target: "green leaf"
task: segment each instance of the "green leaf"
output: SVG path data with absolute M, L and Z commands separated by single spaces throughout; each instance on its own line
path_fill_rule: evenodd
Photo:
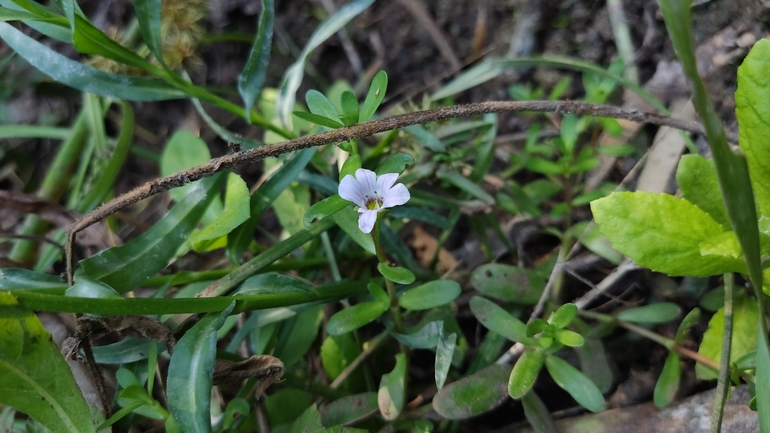
M 339 211 L 333 214 L 332 217 L 338 226 L 360 246 L 366 251 L 372 254 L 376 254 L 374 244 L 371 236 L 361 231 L 358 226 L 358 220 L 359 216 L 352 206 L 345 206 Z
M 692 203 L 705 212 L 726 229 L 730 228 L 727 212 L 720 191 L 715 165 L 713 161 L 699 155 L 685 155 L 681 158 L 676 175 L 683 198 Z
M 33 66 L 53 79 L 78 90 L 99 95 L 137 101 L 154 101 L 185 98 L 185 94 L 172 86 L 159 80 L 111 74 L 69 59 L 25 35 L 18 30 L 6 23 L 0 23 L 0 36 L 12 49 Z
M 391 300 L 389 296 L 381 286 L 374 282 L 367 283 L 367 289 L 374 298 L 378 300 L 385 305 L 390 306 Z
M 530 157 L 524 162 L 524 166 L 528 169 L 534 172 L 547 175 L 557 175 L 562 174 L 563 170 L 560 166 L 555 163 L 545 159 L 536 157 Z
M 133 289 L 165 267 L 195 227 L 214 196 L 218 193 L 220 182 L 223 178 L 220 174 L 201 180 L 192 191 L 144 234 L 125 245 L 107 249 L 79 263 L 85 274 L 110 286 L 120 293 L 124 293 Z
M 314 204 L 305 214 L 303 220 L 305 227 L 309 227 L 315 218 L 322 219 L 328 216 L 333 215 L 349 205 L 351 203 L 342 198 L 337 194 L 329 197 Z
M 662 408 L 668 406 L 675 398 L 678 390 L 681 376 L 681 372 L 680 357 L 677 351 L 670 351 L 660 375 L 656 383 L 653 396 L 654 402 L 658 408 Z
M 414 164 L 414 159 L 411 155 L 404 153 L 396 153 L 387 157 L 383 162 L 379 164 L 375 171 L 378 176 L 387 173 L 395 173 L 402 174 L 408 165 Z
M 677 304 L 662 302 L 639 307 L 631 308 L 623 311 L 616 316 L 619 320 L 635 323 L 645 323 L 649 324 L 666 323 L 675 319 L 681 315 L 681 309 Z
M 166 176 L 206 163 L 211 159 L 211 155 L 207 145 L 199 136 L 188 130 L 181 129 L 176 131 L 168 140 L 161 155 L 160 166 L 160 171 L 162 176 Z M 186 197 L 195 184 L 187 184 L 177 188 L 172 189 L 168 192 L 177 203 Z
M 136 17 L 142 37 L 147 47 L 153 55 L 160 63 L 165 65 L 162 53 L 161 38 L 161 0 L 136 0 L 133 2 L 136 13 Z
M 63 282 L 60 276 L 46 274 L 25 269 L 15 268 L 0 269 L 0 290 L 14 290 L 18 289 L 31 290 L 39 290 L 47 292 L 60 293 L 67 288 L 67 284 Z
M 245 250 L 252 241 L 256 227 L 262 214 L 273 202 L 301 173 L 318 150 L 314 147 L 294 152 L 293 156 L 284 162 L 281 168 L 279 169 L 252 194 L 250 202 L 250 211 L 251 217 L 239 227 L 228 235 L 227 253 L 232 262 L 238 263 Z
M 55 17 L 51 17 L 39 15 L 34 13 L 22 10 L 16 10 L 0 7 L 0 22 L 14 21 L 21 20 L 26 20 L 48 22 L 60 22 L 60 20 Z
M 365 418 L 379 411 L 377 393 L 373 392 L 367 392 L 343 397 L 333 401 L 321 409 L 321 417 L 324 425 L 332 425 L 351 424 L 357 421 Z
M 557 309 L 550 317 L 548 321 L 554 328 L 559 329 L 565 328 L 566 326 L 570 324 L 577 314 L 577 308 L 575 304 L 570 303 L 566 303 Z
M 273 204 L 273 207 L 280 224 L 290 236 L 304 230 L 303 217 L 306 212 L 310 207 L 311 194 L 308 186 L 297 183 L 293 183 L 286 188 L 276 199 Z
M 92 54 L 97 55 L 152 72 L 152 67 L 149 62 L 110 38 L 92 24 L 86 19 L 79 15 L 75 15 L 74 25 L 73 40 L 76 49 L 83 54 Z
M 723 256 L 710 255 L 706 256 L 701 255 L 700 243 L 724 232 L 723 228 L 706 213 L 688 201 L 664 194 L 656 194 L 644 192 L 627 193 L 615 193 L 591 203 L 591 208 L 596 221 L 602 232 L 612 243 L 614 248 L 633 259 L 637 263 L 653 270 L 675 276 L 708 276 L 730 272 L 745 272 L 745 265 L 742 260 Z
M 414 274 L 406 268 L 394 266 L 389 266 L 389 264 L 384 262 L 380 262 L 377 267 L 379 272 L 386 278 L 396 283 L 405 285 L 410 284 L 414 282 L 416 278 Z
M 495 201 L 493 197 L 479 186 L 471 181 L 467 177 L 460 175 L 458 172 L 441 170 L 436 172 L 436 177 L 447 182 L 477 199 L 488 205 L 493 205 Z
M 550 355 L 545 357 L 545 365 L 549 373 L 557 385 L 569 393 L 578 404 L 594 412 L 601 412 L 604 408 L 604 400 L 602 394 L 593 382 L 579 370 L 574 367 L 565 361 L 553 355 Z
M 392 334 L 398 341 L 411 348 L 422 349 L 429 349 L 437 346 L 440 337 L 443 330 L 443 321 L 439 320 L 435 320 L 424 324 L 418 331 L 408 334 L 402 334 L 394 332 L 392 327 L 389 328 Z M 385 322 L 388 327 L 390 322 Z
M 316 404 L 314 404 L 307 408 L 303 413 L 293 424 L 290 433 L 311 433 L 323 428 L 321 416 Z
M 419 125 L 410 125 L 401 129 L 413 135 L 413 137 L 427 148 L 435 152 L 446 152 L 446 146 L 437 138 L 426 129 Z
M 387 91 L 388 79 L 387 73 L 383 70 L 380 70 L 373 79 L 362 107 L 361 106 L 360 115 L 358 121 L 361 123 L 370 120 L 383 100 Z
M 345 126 L 335 120 L 330 119 L 320 115 L 315 114 L 302 111 L 294 111 L 293 114 L 301 119 L 305 120 L 314 124 L 327 127 L 333 129 L 339 128 Z
M 447 334 L 443 329 L 437 342 L 435 364 L 434 372 L 437 389 L 440 391 L 443 387 L 451 365 L 453 355 L 457 340 L 457 334 L 455 333 Z
M 613 377 L 602 341 L 597 338 L 585 337 L 585 343 L 581 346 L 573 348 L 578 356 L 580 363 L 581 369 L 599 388 L 602 393 L 610 392 L 614 384 Z M 585 335 L 591 331 L 591 328 L 581 320 L 576 320 L 573 323 L 579 331 Z
M 490 330 L 502 335 L 510 340 L 532 346 L 536 344 L 535 340 L 527 336 L 526 325 L 522 322 L 508 313 L 500 307 L 491 301 L 475 295 L 470 301 L 471 310 L 480 323 Z
M 508 398 L 507 381 L 511 371 L 511 365 L 504 365 L 492 364 L 484 369 L 444 386 L 435 396 L 432 404 L 437 413 L 446 418 L 452 420 L 466 419 L 489 411 L 500 405 Z
M 290 330 L 292 331 L 285 337 L 282 335 L 275 350 L 275 356 L 282 360 L 286 368 L 293 366 L 307 353 L 315 340 L 321 323 L 323 319 L 323 305 L 318 305 L 305 311 L 289 321 L 294 323 Z M 284 333 L 290 328 L 284 327 Z
M 303 390 L 291 388 L 283 388 L 265 397 L 264 404 L 268 417 L 272 425 L 280 425 L 286 423 L 293 423 L 311 404 L 312 394 Z
M 353 338 L 352 333 L 344 333 L 340 335 L 330 335 L 324 341 L 320 349 L 321 361 L 323 367 L 331 380 L 335 380 L 356 358 L 361 352 L 361 347 Z M 343 383 L 341 387 L 344 389 L 351 390 L 356 388 L 364 383 L 363 369 L 359 369 L 352 373 Z M 376 401 L 374 407 L 376 410 Z
M 515 364 L 508 380 L 508 393 L 513 399 L 518 399 L 525 395 L 532 387 L 543 365 L 544 353 L 540 348 L 527 347 Z
M 210 405 L 213 371 L 216 358 L 216 332 L 223 324 L 235 305 L 234 301 L 229 307 L 220 313 L 211 313 L 206 315 L 188 331 L 184 335 L 177 343 L 170 361 L 168 370 L 167 391 L 169 410 L 176 421 L 184 432 L 211 432 Z
M 359 106 L 358 101 L 354 93 L 348 90 L 344 90 L 341 96 L 341 104 L 343 117 L 341 117 L 346 126 L 352 125 L 357 123 L 359 119 Z
M 378 404 L 381 413 L 384 419 L 390 421 L 395 420 L 400 413 L 404 405 L 405 396 L 406 360 L 404 353 L 398 353 L 396 356 L 396 364 L 392 371 L 382 376 L 379 387 L 378 394 Z
M 305 97 L 308 108 L 312 114 L 335 120 L 339 118 L 339 114 L 333 103 L 324 95 L 316 90 L 312 89 L 307 92 Z
M 115 298 L 122 299 L 121 295 L 111 287 L 101 282 L 88 277 L 81 272 L 75 274 L 75 283 L 65 291 L 65 296 L 89 298 Z
M 761 332 L 759 332 L 760 336 L 756 359 L 757 366 L 755 379 L 756 399 L 756 408 L 759 418 L 760 426 L 766 427 L 770 421 L 770 352 L 768 345 L 767 337 Z
M 207 251 L 206 246 L 229 233 L 249 218 L 249 192 L 246 184 L 241 177 L 233 173 L 229 173 L 227 179 L 227 189 L 225 199 L 224 210 L 216 219 L 204 227 L 202 230 L 193 232 L 190 238 L 190 242 L 197 251 Z
M 738 70 L 738 88 L 735 94 L 736 108 L 736 116 L 739 122 L 740 146 L 746 157 L 751 179 L 761 215 L 770 216 L 770 144 L 767 140 L 766 132 L 770 121 L 770 113 L 768 98 L 770 94 L 770 79 L 765 72 L 770 68 L 770 42 L 760 39 L 752 48 Z
M 450 303 L 459 296 L 461 292 L 461 288 L 459 284 L 452 280 L 434 280 L 409 290 L 399 297 L 399 305 L 403 308 L 411 310 L 426 310 Z
M 534 391 L 526 393 L 522 396 L 521 401 L 527 421 L 530 423 L 535 433 L 555 433 L 559 430 L 557 430 L 549 410 Z
M 334 314 L 329 320 L 326 327 L 327 331 L 330 335 L 340 335 L 357 329 L 377 319 L 387 310 L 388 306 L 378 301 L 364 302 L 342 310 Z
M 296 92 L 303 80 L 305 65 L 314 50 L 372 4 L 375 0 L 354 0 L 344 5 L 317 27 L 295 62 L 285 72 L 276 103 L 276 112 L 280 120 L 286 126 L 291 125 L 290 113 L 294 106 L 296 98 Z
M 0 375 L 3 379 L 0 383 L 0 403 L 13 407 L 27 414 L 55 433 L 62 432 L 95 432 L 94 424 L 88 408 L 73 377 L 68 364 L 61 355 L 51 336 L 45 329 L 34 313 L 19 305 L 12 294 L 0 291 L 0 308 L 3 312 L 0 323 Z
M 523 305 L 535 305 L 541 296 L 546 284 L 545 280 L 532 271 L 515 266 L 492 263 L 477 267 L 471 274 L 471 283 L 474 288 L 484 295 L 497 299 Z
M 260 95 L 265 79 L 269 62 L 272 42 L 274 17 L 275 17 L 274 4 L 274 0 L 262 0 L 262 13 L 259 19 L 257 35 L 253 44 L 246 63 L 238 78 L 238 91 L 244 103 L 244 107 L 247 121 L 250 121 L 250 115 L 254 103 Z
M 555 339 L 566 346 L 571 347 L 579 347 L 584 345 L 585 341 L 583 337 L 579 334 L 573 331 L 562 329 L 555 331 L 554 335 Z
M 594 253 L 602 257 L 615 264 L 619 264 L 624 260 L 624 256 L 614 249 L 609 241 L 600 231 L 598 226 L 594 223 L 586 223 L 585 227 L 582 231 L 582 235 L 578 235 L 581 244 Z M 578 226 L 581 222 L 572 226 L 574 227 Z
M 340 170 L 339 177 L 340 182 L 348 175 L 355 177 L 355 172 L 362 167 L 360 154 L 355 154 L 348 157 L 343 164 Z
M 616 145 L 600 145 L 595 148 L 597 152 L 602 155 L 606 155 L 616 157 L 623 157 L 628 156 L 633 154 L 638 150 L 633 145 L 621 144 Z
M 736 293 L 734 301 L 734 319 L 730 360 L 737 360 L 749 352 L 757 349 L 757 324 L 759 319 L 757 303 L 755 299 Z M 710 319 L 708 328 L 703 337 L 698 353 L 703 356 L 720 363 L 722 348 L 722 342 L 724 334 L 724 307 L 718 310 Z M 717 379 L 717 372 L 698 363 L 695 368 L 696 376 L 702 380 Z

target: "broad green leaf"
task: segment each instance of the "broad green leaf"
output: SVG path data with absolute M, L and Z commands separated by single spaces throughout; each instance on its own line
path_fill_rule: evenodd
M 508 397 L 507 381 L 511 371 L 511 365 L 504 365 L 492 364 L 484 369 L 444 386 L 435 396 L 432 404 L 437 413 L 445 418 L 453 420 L 466 419 L 490 411 L 504 402 Z
M 206 163 L 211 159 L 211 155 L 207 145 L 199 136 L 188 130 L 180 129 L 175 132 L 169 139 L 166 144 L 161 155 L 160 166 L 160 172 L 162 176 L 167 176 L 192 167 Z M 189 184 L 169 190 L 169 193 L 176 202 L 181 201 L 195 185 L 193 184 Z
M 350 155 L 344 162 L 340 170 L 339 177 L 340 182 L 348 175 L 355 177 L 356 171 L 362 167 L 360 155 L 356 154 L 354 155 Z
M 677 169 L 676 178 L 680 188 L 683 198 L 692 203 L 708 214 L 725 229 L 731 229 L 725 206 L 720 191 L 715 165 L 713 161 L 699 155 L 684 155 L 681 159 Z
M 132 290 L 166 266 L 197 224 L 211 201 L 217 194 L 223 177 L 219 174 L 201 180 L 192 191 L 144 234 L 125 245 L 107 249 L 79 263 L 85 274 L 110 286 L 120 293 Z
M 569 393 L 578 404 L 594 412 L 601 412 L 604 408 L 604 400 L 602 394 L 593 382 L 579 370 L 560 358 L 550 355 L 545 357 L 545 364 L 546 368 L 553 379 L 560 387 Z
M 286 423 L 293 423 L 307 408 L 311 406 L 312 394 L 303 390 L 291 388 L 283 388 L 269 395 L 264 398 L 264 406 L 271 424 L 277 426 Z
M 248 219 L 250 210 L 249 207 L 249 192 L 246 184 L 241 177 L 233 173 L 229 173 L 227 179 L 227 188 L 225 198 L 224 209 L 220 215 L 213 221 L 204 227 L 202 230 L 193 232 L 189 239 L 196 251 L 207 251 L 206 245 L 226 235 Z
M 110 74 L 67 58 L 22 33 L 7 23 L 0 23 L 0 37 L 15 51 L 33 66 L 57 81 L 81 91 L 121 99 L 140 101 L 154 101 L 185 98 L 185 93 L 162 81 L 153 79 Z
M 471 274 L 471 283 L 476 290 L 489 297 L 522 305 L 536 305 L 545 287 L 546 281 L 535 272 L 516 266 L 492 263 L 477 267 Z
M 210 406 L 213 371 L 216 358 L 216 332 L 223 324 L 235 305 L 234 301 L 230 306 L 220 313 L 210 313 L 205 316 L 189 330 L 183 336 L 177 343 L 169 364 L 166 394 L 168 398 L 169 410 L 176 421 L 184 432 L 211 432 Z
M 359 119 L 359 106 L 358 101 L 354 93 L 350 91 L 344 91 L 341 96 L 342 117 L 341 115 L 340 118 L 345 125 L 352 125 L 357 123 Z
M 161 0 L 136 0 L 133 2 L 136 13 L 136 17 L 142 37 L 147 47 L 156 59 L 162 64 L 164 64 L 161 42 Z
M 510 340 L 532 346 L 536 344 L 535 340 L 527 336 L 526 325 L 518 319 L 514 317 L 493 302 L 482 297 L 474 296 L 470 301 L 471 310 L 480 323 L 488 329 L 504 336 Z
M 460 285 L 456 282 L 452 280 L 434 280 L 409 290 L 399 297 L 399 305 L 403 308 L 411 310 L 425 310 L 448 304 L 456 299 L 460 295 L 461 289 Z
M 334 214 L 346 207 L 351 203 L 342 198 L 337 194 L 336 194 L 318 202 L 310 207 L 303 217 L 303 222 L 305 227 L 309 227 L 316 218 L 321 219 Z
M 755 299 L 736 293 L 734 301 L 734 319 L 730 360 L 737 360 L 749 352 L 757 349 L 757 324 L 759 319 L 757 303 Z M 698 351 L 699 354 L 719 363 L 721 356 L 722 342 L 724 334 L 724 308 L 720 308 L 710 319 L 708 328 L 704 335 Z M 717 372 L 698 363 L 695 367 L 696 376 L 702 380 L 717 379 Z
M 657 303 L 644 306 L 631 308 L 623 311 L 616 316 L 619 320 L 635 323 L 647 323 L 652 324 L 669 322 L 675 319 L 681 315 L 681 309 L 677 304 L 664 302 L 662 303 Z
M 331 216 L 338 226 L 360 246 L 366 251 L 372 254 L 376 254 L 374 244 L 371 236 L 361 231 L 358 226 L 358 220 L 359 216 L 352 206 L 345 206 L 339 211 L 338 211 Z
M 736 114 L 739 123 L 740 145 L 741 149 L 746 156 L 751 179 L 761 215 L 770 216 L 770 144 L 766 139 L 766 134 L 770 119 L 770 78 L 766 73 L 770 64 L 770 41 L 760 39 L 752 48 L 738 70 L 738 87 L 735 94 Z
M 527 420 L 532 427 L 535 433 L 556 433 L 557 431 L 552 417 L 548 409 L 534 391 L 530 391 L 523 395 L 521 399 L 522 406 Z
M 494 204 L 495 200 L 490 194 L 485 191 L 478 185 L 469 180 L 467 177 L 463 176 L 456 172 L 452 171 L 436 171 L 436 177 L 454 186 L 486 204 L 490 205 Z
M 235 230 L 228 235 L 227 253 L 232 262 L 237 263 L 253 239 L 255 229 L 263 212 L 269 207 L 282 191 L 286 189 L 300 175 L 318 149 L 314 147 L 295 152 L 293 156 L 286 160 L 280 168 L 251 195 L 250 206 L 250 218 Z
M 0 290 L 13 290 L 17 289 L 32 290 L 39 290 L 48 292 L 61 293 L 67 286 L 66 282 L 62 281 L 61 276 L 40 273 L 26 269 L 15 268 L 0 269 Z
M 457 340 L 457 334 L 453 333 L 449 334 L 442 330 L 436 346 L 435 370 L 435 378 L 437 389 L 441 390 L 448 374 Z
M 316 404 L 313 404 L 303 412 L 301 416 L 296 420 L 292 426 L 290 433 L 311 433 L 323 428 L 321 416 Z
M 420 143 L 430 150 L 437 152 L 446 152 L 446 146 L 437 138 L 426 129 L 420 125 L 410 125 L 401 129 L 409 133 Z
M 276 113 L 283 124 L 287 127 L 291 125 L 291 118 L 290 114 L 295 104 L 297 90 L 300 86 L 304 75 L 305 66 L 310 56 L 314 50 L 372 4 L 375 0 L 354 0 L 344 5 L 317 27 L 295 62 L 285 72 L 276 103 Z
M 320 115 L 315 114 L 302 111 L 294 111 L 293 114 L 299 118 L 318 125 L 327 127 L 333 129 L 340 128 L 344 125 L 335 120 L 330 119 Z
M 316 338 L 321 323 L 323 319 L 323 305 L 317 305 L 289 320 L 294 324 L 288 337 L 279 339 L 274 355 L 282 360 L 286 368 L 293 366 L 305 355 L 312 345 Z M 288 329 L 284 325 L 284 333 Z
M 362 123 L 370 120 L 383 100 L 387 91 L 388 79 L 387 73 L 382 70 L 377 73 L 373 79 L 362 107 L 361 106 L 360 115 L 358 121 Z
M 377 267 L 379 272 L 386 278 L 396 283 L 405 285 L 410 284 L 414 282 L 416 278 L 414 274 L 406 268 L 394 266 L 390 266 L 384 262 L 380 262 Z
M 513 399 L 518 399 L 525 395 L 532 387 L 543 365 L 544 355 L 543 350 L 537 348 L 527 347 L 515 364 L 508 380 L 508 393 Z
M 265 79 L 270 58 L 270 54 L 272 42 L 274 17 L 275 17 L 274 4 L 274 0 L 262 0 L 262 12 L 260 16 L 256 38 L 253 44 L 246 63 L 238 78 L 238 90 L 244 103 L 244 107 L 247 121 L 250 121 L 250 115 L 253 106 L 260 94 Z
M 13 407 L 27 414 L 55 433 L 62 432 L 96 432 L 92 417 L 68 366 L 50 335 L 45 329 L 34 313 L 19 305 L 12 294 L 0 291 L 0 308 L 3 312 L 0 318 L 0 375 L 3 379 L 0 383 L 0 403 Z
M 670 351 L 660 375 L 656 383 L 653 396 L 654 403 L 659 408 L 667 407 L 675 398 L 678 390 L 681 376 L 681 370 L 680 357 L 677 351 Z
M 75 283 L 65 291 L 65 296 L 89 298 L 115 298 L 122 299 L 122 296 L 111 287 L 99 281 L 90 278 L 81 272 L 75 274 Z
M 443 321 L 439 320 L 428 322 L 426 324 L 424 320 L 420 323 L 425 323 L 421 328 L 415 332 L 407 334 L 396 333 L 391 329 L 391 334 L 400 342 L 409 347 L 419 349 L 427 349 L 436 347 L 443 330 Z M 386 322 L 387 327 L 389 322 Z
M 378 405 L 382 415 L 385 420 L 392 421 L 398 417 L 404 405 L 406 396 L 405 394 L 406 368 L 406 357 L 402 352 L 396 355 L 396 364 L 392 371 L 382 376 L 378 391 Z
M 356 358 L 361 352 L 361 347 L 353 338 L 352 333 L 346 333 L 339 335 L 331 335 L 326 338 L 323 343 L 320 350 L 321 360 L 322 366 L 332 381 L 336 379 Z M 341 389 L 352 390 L 364 384 L 363 369 L 358 369 L 341 384 Z
M 579 334 L 573 331 L 568 330 L 564 329 L 559 330 L 555 331 L 554 336 L 555 339 L 566 346 L 571 347 L 579 347 L 584 345 L 585 341 L 583 337 Z
M 742 260 L 716 255 L 702 256 L 700 250 L 700 243 L 722 233 L 724 229 L 706 213 L 688 201 L 668 195 L 643 192 L 627 193 L 629 192 L 616 193 L 590 203 L 596 221 L 602 232 L 612 243 L 614 248 L 633 259 L 637 263 L 653 270 L 675 276 L 708 276 L 730 272 L 745 272 L 746 267 Z
M 307 92 L 305 98 L 308 108 L 312 114 L 318 115 L 335 121 L 338 124 L 339 114 L 337 110 L 329 99 L 319 91 L 312 89 Z
M 350 424 L 367 417 L 379 411 L 377 393 L 373 392 L 367 392 L 343 397 L 333 401 L 321 409 L 321 417 L 324 425 L 333 425 Z
M 334 314 L 329 320 L 326 327 L 327 331 L 330 335 L 340 335 L 357 329 L 375 320 L 379 317 L 387 310 L 388 306 L 378 301 L 364 302 L 342 310 Z
M 375 171 L 378 176 L 387 173 L 395 173 L 402 174 L 408 165 L 414 164 L 414 159 L 411 155 L 404 153 L 396 153 L 387 157 L 383 162 L 379 164 Z

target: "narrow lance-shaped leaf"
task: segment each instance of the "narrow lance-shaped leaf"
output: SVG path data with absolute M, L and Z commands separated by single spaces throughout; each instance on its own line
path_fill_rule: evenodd
M 170 411 L 176 421 L 185 432 L 202 432 L 207 433 L 211 431 L 210 410 L 211 387 L 216 356 L 216 332 L 223 324 L 235 305 L 234 301 L 222 313 L 211 313 L 207 315 L 196 324 L 178 341 L 169 365 L 167 385 L 167 393 Z
M 29 37 L 7 23 L 0 23 L 0 37 L 15 51 L 33 66 L 53 79 L 81 91 L 121 99 L 141 101 L 154 101 L 184 98 L 185 94 L 177 89 L 159 80 L 110 74 L 67 58 Z
M 165 66 L 161 45 L 161 0 L 134 0 L 133 4 L 136 11 L 136 18 L 144 41 L 150 51 L 161 64 Z
M 560 358 L 551 355 L 546 357 L 545 362 L 546 367 L 549 373 L 556 383 L 573 397 L 582 406 L 594 412 L 598 412 L 604 409 L 604 400 L 602 394 L 593 382 L 579 370 Z
M 272 42 L 274 17 L 274 0 L 262 0 L 262 13 L 259 20 L 257 36 L 252 47 L 249 57 L 238 79 L 238 90 L 243 100 L 247 121 L 250 121 L 250 116 L 251 110 L 262 89 L 268 67 Z

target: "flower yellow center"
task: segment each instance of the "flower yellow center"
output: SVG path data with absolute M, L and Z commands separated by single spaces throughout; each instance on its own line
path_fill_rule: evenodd
M 374 210 L 379 209 L 382 207 L 383 202 L 377 197 L 370 197 L 372 198 L 367 198 L 366 203 L 366 208 L 370 210 Z

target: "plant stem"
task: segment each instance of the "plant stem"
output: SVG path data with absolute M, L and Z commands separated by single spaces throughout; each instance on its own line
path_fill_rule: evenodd
M 710 432 L 715 433 L 720 433 L 724 409 L 730 384 L 729 369 L 731 350 L 731 345 L 733 330 L 733 309 L 734 295 L 733 291 L 734 287 L 733 275 L 730 273 L 724 274 L 724 294 L 725 298 L 724 307 L 724 330 L 717 386 L 714 396 L 714 403 L 711 418 L 711 425 Z

